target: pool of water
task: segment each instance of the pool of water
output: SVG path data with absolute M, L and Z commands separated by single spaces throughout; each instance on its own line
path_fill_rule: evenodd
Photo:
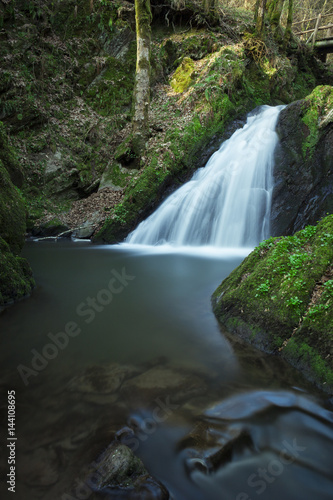
M 133 429 L 132 442 L 135 453 L 141 457 L 150 473 L 165 484 L 174 500 L 267 499 L 332 499 L 333 482 L 330 464 L 333 450 L 332 414 L 326 397 L 305 381 L 301 375 L 277 358 L 263 354 L 238 342 L 220 328 L 212 312 L 210 298 L 217 285 L 240 263 L 248 251 L 229 249 L 223 250 L 133 246 L 94 246 L 89 242 L 27 242 L 25 253 L 33 268 L 37 286 L 31 297 L 9 308 L 0 316 L 1 346 L 1 392 L 6 403 L 8 390 L 16 390 L 16 499 L 102 498 L 99 494 L 90 490 L 79 494 L 75 487 L 83 482 L 85 468 L 108 446 L 117 431 L 126 426 Z M 7 453 L 3 453 L 1 464 L 2 474 L 8 473 Z M 7 497 L 7 487 L 3 483 L 0 491 Z M 156 420 L 157 410 L 165 416 Z M 8 434 L 4 427 L 3 442 Z

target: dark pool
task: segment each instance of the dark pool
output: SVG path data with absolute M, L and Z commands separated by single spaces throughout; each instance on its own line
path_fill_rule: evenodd
M 9 308 L 0 316 L 2 413 L 6 415 L 8 391 L 15 390 L 16 406 L 16 441 L 15 446 L 16 500 L 86 498 L 106 498 L 87 488 L 83 489 L 85 469 L 112 441 L 116 432 L 126 425 L 134 430 L 133 448 L 152 475 L 164 483 L 175 500 L 324 499 L 333 498 L 332 460 L 333 456 L 333 419 L 328 399 L 283 362 L 241 344 L 220 329 L 211 309 L 210 297 L 217 285 L 244 259 L 245 253 L 235 250 L 184 249 L 176 251 L 166 247 L 95 246 L 86 242 L 28 242 L 24 252 L 33 268 L 37 286 L 31 297 Z M 8 449 L 1 454 L 2 478 L 8 473 Z M 0 490 L 3 498 L 11 498 L 4 481 Z M 4 420 L 1 445 L 6 443 L 8 431 Z

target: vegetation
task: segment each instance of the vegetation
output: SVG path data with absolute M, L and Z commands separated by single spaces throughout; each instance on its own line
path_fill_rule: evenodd
M 0 204 L 0 310 L 7 304 L 24 296 L 29 294 L 34 284 L 31 271 L 26 260 L 20 257 L 19 255 L 24 243 L 26 211 L 25 210 L 24 202 L 17 187 L 13 184 L 12 180 L 21 182 L 21 172 L 19 168 L 17 159 L 13 150 L 9 147 L 5 129 L 0 121 L 0 142 L 1 146 L 0 155 L 0 187 L 1 191 Z
M 281 355 L 294 365 L 301 368 L 309 379 L 313 380 L 327 390 L 333 391 L 333 364 L 332 359 L 333 325 L 333 295 L 332 291 L 333 263 L 333 215 L 321 219 L 317 226 L 309 226 L 289 237 L 271 238 L 261 243 L 244 261 L 220 286 L 213 295 L 214 311 L 220 321 L 233 331 L 239 334 L 261 349 Z
M 199 164 L 200 153 L 216 135 L 216 141 L 230 121 L 260 104 L 288 102 L 305 97 L 318 84 L 325 80 L 328 70 L 314 58 L 311 51 L 292 40 L 283 48 L 276 38 L 267 19 L 263 17 L 264 37 L 256 29 L 254 18 L 254 2 L 226 4 L 220 1 L 167 1 L 162 5 L 139 0 L 136 4 L 112 0 L 63 2 L 13 0 L 0 5 L 1 38 L 0 111 L 5 127 L 0 130 L 2 208 L 1 231 L 3 255 L 12 250 L 16 263 L 23 243 L 28 210 L 28 229 L 44 224 L 46 228 L 56 220 L 56 227 L 61 227 L 75 202 L 89 197 L 105 184 L 120 195 L 103 208 L 104 216 L 95 240 L 114 242 L 123 238 L 138 222 L 152 211 L 165 195 L 185 180 Z M 137 97 L 140 93 L 139 66 L 147 76 L 139 110 Z M 305 146 L 306 155 L 315 144 L 315 127 Z M 146 59 L 140 62 L 140 41 L 145 40 Z M 281 18 L 282 27 L 286 24 L 285 5 Z M 11 218 L 3 207 L 11 207 Z M 17 296 L 27 293 L 22 289 Z

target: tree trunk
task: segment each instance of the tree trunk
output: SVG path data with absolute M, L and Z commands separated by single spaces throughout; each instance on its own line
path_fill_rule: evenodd
M 204 11 L 206 15 L 208 15 L 213 11 L 215 12 L 216 5 L 215 4 L 215 0 L 204 0 Z
M 137 49 L 137 55 L 135 84 L 133 96 L 133 106 L 134 110 L 133 121 L 133 130 L 132 149 L 136 157 L 139 158 L 144 150 L 146 142 L 148 138 L 148 131 L 149 125 L 148 118 L 150 95 L 150 56 L 151 22 L 152 16 L 150 6 L 150 0 L 135 0 L 136 29 Z
M 274 30 L 278 27 L 279 27 L 280 21 L 281 16 L 284 3 L 284 0 L 268 0 L 267 2 L 267 6 L 268 18 Z
M 293 13 L 293 0 L 289 0 L 288 11 L 287 23 L 284 38 L 284 42 L 285 48 L 290 41 L 292 29 Z
M 254 18 L 256 25 L 256 29 L 255 29 L 257 37 L 258 36 L 262 36 L 264 31 L 265 12 L 266 10 L 266 1 L 268 0 L 257 0 L 255 7 L 255 14 Z

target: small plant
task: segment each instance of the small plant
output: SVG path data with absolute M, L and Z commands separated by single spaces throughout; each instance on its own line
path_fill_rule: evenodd
M 310 239 L 317 231 L 317 226 L 306 226 L 304 229 L 299 232 L 299 236 L 305 237 L 303 238 L 305 239 Z
M 327 304 L 316 304 L 308 310 L 307 316 L 310 320 L 315 321 L 318 315 L 319 314 L 324 312 L 328 310 L 331 307 Z
M 333 296 L 333 280 L 329 280 L 325 283 L 324 284 L 325 290 L 325 294 L 329 294 L 329 295 Z
M 301 314 L 301 304 L 304 302 L 301 300 L 296 296 L 292 296 L 291 298 L 286 301 L 286 305 L 292 309 L 299 315 Z
M 122 224 L 126 224 L 127 220 L 128 211 L 126 207 L 125 207 L 123 203 L 119 203 L 115 208 L 113 214 L 113 219 Z
M 255 297 L 257 297 L 265 294 L 269 291 L 270 287 L 270 283 L 269 280 L 267 280 L 256 288 L 257 292 L 255 295 Z

